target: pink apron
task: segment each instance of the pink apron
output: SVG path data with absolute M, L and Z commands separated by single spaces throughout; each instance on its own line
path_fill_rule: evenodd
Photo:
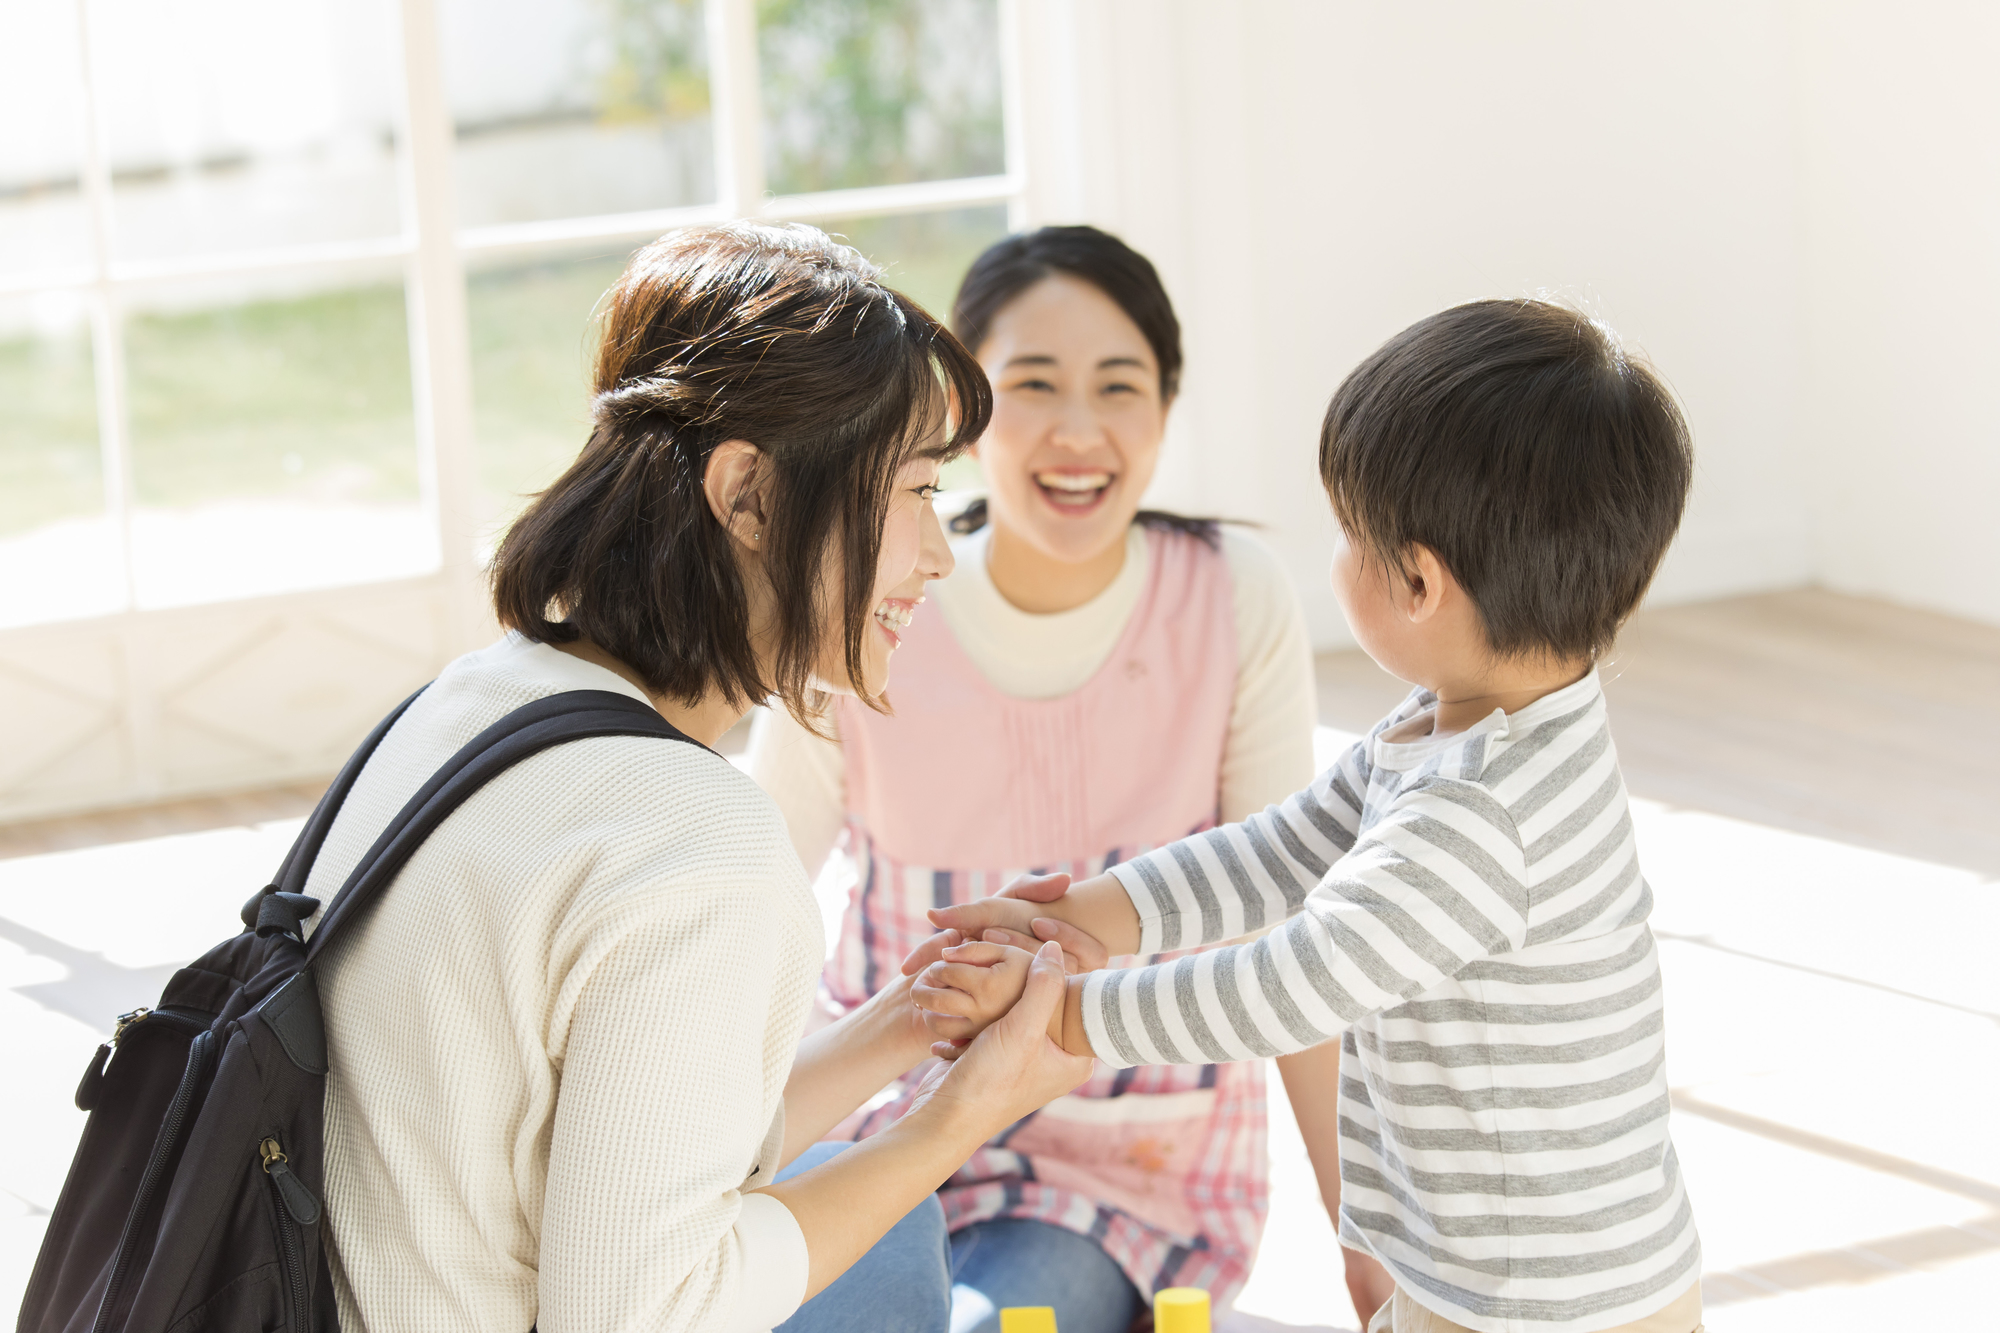
M 1193 537 L 1153 530 L 1147 586 L 1116 649 L 1084 687 L 1056 700 L 1021 700 L 1002 694 L 979 673 L 935 610 L 918 614 L 895 658 L 890 718 L 843 699 L 838 717 L 850 811 L 845 841 L 858 878 L 823 983 L 836 1006 L 851 1008 L 895 976 L 907 952 L 932 934 L 924 910 L 993 894 L 1023 871 L 1066 870 L 1079 879 L 1213 824 L 1237 671 L 1232 586 L 1224 557 Z M 1261 1232 L 1268 1198 L 1263 1067 L 1254 1063 L 1098 1069 L 1084 1087 L 1009 1128 L 977 1153 L 940 1192 L 952 1230 L 993 1218 L 1030 1218 L 1094 1238 L 1144 1293 L 1175 1284 L 1206 1287 L 1222 1302 L 1241 1288 Z M 836 1136 L 862 1138 L 902 1115 L 922 1070 L 848 1121 Z

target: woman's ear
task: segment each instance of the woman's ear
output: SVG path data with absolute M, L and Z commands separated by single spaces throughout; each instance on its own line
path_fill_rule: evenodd
M 741 547 L 760 553 L 767 538 L 765 523 L 768 510 L 770 472 L 758 447 L 746 440 L 734 439 L 719 443 L 711 453 L 704 472 L 704 493 L 712 513 Z

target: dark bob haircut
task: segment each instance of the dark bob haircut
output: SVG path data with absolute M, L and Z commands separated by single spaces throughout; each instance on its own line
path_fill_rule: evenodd
M 1537 300 L 1494 300 L 1462 305 L 1421 321 L 1391 339 L 1345 379 L 1328 407 L 1321 438 L 1319 468 L 1337 517 L 1361 550 L 1400 574 L 1412 543 L 1429 547 L 1465 589 L 1481 617 L 1491 650 L 1502 656 L 1598 657 L 1643 596 L 1678 527 L 1692 481 L 1693 455 L 1688 427 L 1670 393 L 1653 372 L 1629 356 L 1604 326 L 1568 308 Z
M 848 676 L 859 683 L 883 524 L 898 472 L 914 456 L 950 459 L 979 437 L 991 414 L 991 390 L 977 362 L 933 316 L 882 283 L 879 269 L 815 228 L 742 222 L 673 232 L 639 252 L 601 304 L 602 339 L 594 372 L 594 427 L 578 459 L 516 520 L 495 557 L 491 580 L 499 621 L 535 641 L 562 644 L 586 638 L 630 667 L 654 693 L 692 704 L 716 688 L 738 707 L 776 695 L 803 722 L 813 710 L 812 672 L 829 631 L 827 605 L 839 605 Z M 730 535 L 710 510 L 703 479 L 714 447 L 735 438 L 757 445 L 768 508 L 759 548 L 777 616 L 770 658 L 761 665 L 751 643 L 746 594 Z
M 1153 264 L 1116 236 L 1089 225 L 1048 226 L 1002 239 L 980 254 L 965 275 L 953 305 L 950 325 L 961 341 L 976 354 L 999 313 L 1026 290 L 1056 273 L 1074 277 L 1100 289 L 1134 323 L 1155 355 L 1162 401 L 1170 402 L 1177 395 L 1184 362 L 1180 326 L 1169 297 Z M 1144 526 L 1182 531 L 1214 546 L 1220 543 L 1215 520 L 1142 509 L 1134 519 Z M 987 502 L 980 497 L 951 521 L 955 532 L 975 532 L 988 521 Z
M 1030 287 L 1055 274 L 1073 276 L 1098 288 L 1120 308 L 1139 330 L 1156 358 L 1162 400 L 1170 400 L 1177 394 L 1183 362 L 1179 322 L 1164 287 L 1152 262 L 1113 235 L 1088 225 L 1047 226 L 1000 240 L 979 255 L 964 277 L 951 311 L 951 327 L 964 345 L 977 353 L 999 311 Z

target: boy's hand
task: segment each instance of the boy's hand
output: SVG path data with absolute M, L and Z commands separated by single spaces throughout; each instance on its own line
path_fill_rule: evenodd
M 940 1039 L 932 1048 L 932 1054 L 947 1061 L 956 1059 L 973 1037 L 1011 1011 L 1026 988 L 1036 954 L 1012 946 L 982 942 L 944 946 L 941 959 L 926 966 L 912 986 L 912 997 L 932 1034 Z M 1060 1044 L 1062 1038 L 1060 1006 L 1049 1034 Z
M 1109 952 L 1098 939 L 1073 925 L 1036 910 L 1036 904 L 1055 902 L 1065 895 L 1070 887 L 1070 876 L 1060 873 L 1046 876 L 1023 875 L 1008 884 L 999 895 L 956 906 L 931 910 L 927 917 L 941 931 L 912 952 L 901 967 L 905 975 L 915 974 L 941 958 L 953 930 L 967 937 L 1035 953 L 1045 941 L 1054 941 L 1062 948 L 1065 970 L 1071 974 L 1105 967 Z

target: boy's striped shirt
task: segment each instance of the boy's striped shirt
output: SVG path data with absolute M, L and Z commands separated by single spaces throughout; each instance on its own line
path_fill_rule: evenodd
M 1436 698 L 1419 690 L 1307 790 L 1241 823 L 1213 829 L 1114 868 L 1142 918 L 1141 953 L 1185 948 L 1276 926 L 1258 940 L 1152 967 L 1094 974 L 1085 985 L 1084 1020 L 1100 1059 L 1114 1065 L 1229 1061 L 1284 1053 L 1342 1038 L 1342 1240 L 1378 1255 L 1419 1302 L 1475 1330 L 1593 1330 L 1638 1319 L 1667 1304 L 1699 1278 L 1699 1247 L 1668 1131 L 1660 975 L 1627 804 L 1596 672 L 1524 709 L 1442 738 L 1421 734 Z

